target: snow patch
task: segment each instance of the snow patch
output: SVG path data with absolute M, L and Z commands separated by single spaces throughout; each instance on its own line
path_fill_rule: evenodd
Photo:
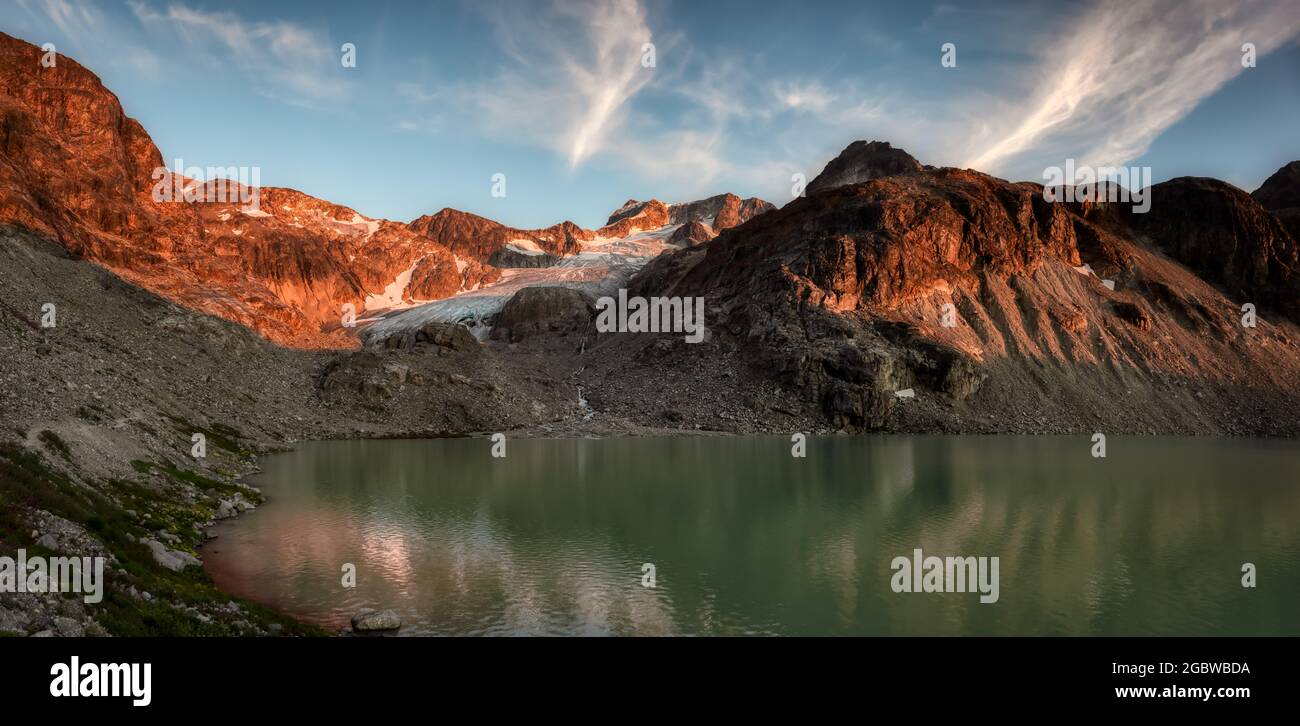
M 511 251 L 529 256 L 535 256 L 545 254 L 545 252 L 537 243 L 532 240 L 526 239 L 516 239 L 506 242 L 505 247 Z
M 347 224 L 363 227 L 366 231 L 364 234 L 363 239 L 367 241 L 377 232 L 381 224 L 379 220 L 371 219 L 354 212 L 353 217 Z
M 376 294 L 368 294 L 364 302 L 364 309 L 368 311 L 394 308 L 402 305 L 405 291 L 416 268 L 421 258 L 415 261 L 411 266 L 397 275 L 393 282 L 388 284 L 382 293 Z

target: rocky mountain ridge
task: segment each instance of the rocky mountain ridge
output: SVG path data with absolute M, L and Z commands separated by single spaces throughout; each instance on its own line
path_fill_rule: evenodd
M 1296 325 L 1297 275 L 1295 240 L 1251 195 L 1217 180 L 1178 178 L 1152 186 L 1152 211 L 1140 215 L 1121 204 L 1048 202 L 1040 185 L 1008 182 L 970 170 L 936 169 L 908 163 L 897 173 L 875 170 L 865 182 L 821 186 L 804 197 L 720 235 L 707 244 L 666 254 L 648 264 L 630 284 L 636 293 L 706 297 L 713 331 L 781 385 L 801 390 L 837 428 L 898 428 L 898 415 L 915 416 L 917 429 L 944 429 L 980 410 L 1073 411 L 1052 426 L 1046 414 L 1040 421 L 1048 429 L 1096 418 L 1096 426 L 1113 426 L 1117 409 L 1133 420 L 1164 420 L 1149 430 L 1180 430 L 1169 417 L 1181 409 L 1189 382 L 1214 382 L 1274 393 L 1289 406 L 1296 405 L 1300 357 Z M 1135 390 L 1165 392 L 1140 414 L 1120 400 Z M 867 146 L 856 141 L 828 169 L 853 168 Z M 1278 419 L 1233 424 L 1261 431 L 1286 429 L 1291 416 L 1277 412 Z M 895 395 L 914 388 L 919 403 Z M 1259 310 L 1247 326 L 1245 304 Z
M 656 201 L 649 214 L 619 220 L 592 231 L 567 221 L 541 230 L 518 230 L 469 213 L 446 209 L 405 224 L 366 217 L 354 210 L 291 189 L 196 181 L 166 168 L 161 154 L 139 122 L 127 117 L 119 101 L 94 74 L 70 58 L 59 56 L 54 67 L 43 67 L 40 48 L 0 33 L 0 221 L 38 232 L 131 281 L 186 306 L 245 325 L 278 343 L 301 348 L 347 348 L 356 346 L 354 331 L 345 328 L 345 305 L 359 317 L 396 306 L 442 299 L 498 281 L 503 269 L 545 267 L 578 253 L 584 241 L 622 237 L 669 223 L 678 224 L 709 214 L 725 228 L 770 207 L 764 202 L 725 195 L 669 209 Z

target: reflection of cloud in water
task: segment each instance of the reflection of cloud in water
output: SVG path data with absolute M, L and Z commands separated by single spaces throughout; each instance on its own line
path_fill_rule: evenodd
M 412 552 L 407 541 L 408 535 L 392 524 L 381 521 L 373 521 L 363 528 L 360 536 L 362 561 L 379 571 L 384 579 L 398 589 L 404 589 L 412 584 L 414 572 L 411 563 Z
M 419 532 L 386 532 L 384 537 L 370 539 L 385 546 L 365 555 L 369 563 L 374 555 L 383 559 L 386 580 L 379 591 L 403 589 L 417 603 L 407 608 L 408 633 L 440 632 L 439 624 L 452 614 L 456 623 L 488 632 L 540 634 L 557 632 L 663 634 L 672 632 L 671 606 L 662 583 L 658 589 L 641 588 L 639 564 L 613 554 L 612 542 L 580 542 L 530 543 L 523 552 L 486 516 L 478 516 L 471 520 L 439 519 L 423 522 Z M 417 550 L 395 545 L 415 537 L 428 544 Z
M 464 518 L 449 517 L 388 519 L 388 514 L 371 509 L 349 515 L 347 510 L 320 503 L 312 509 L 275 510 L 275 521 L 246 543 L 256 548 L 257 556 L 227 557 L 209 557 L 215 579 L 224 586 L 259 601 L 286 590 L 281 578 L 289 580 L 291 601 L 283 606 L 329 627 L 343 627 L 352 613 L 364 607 L 397 607 L 403 613 L 403 634 L 478 633 L 516 634 L 583 633 L 671 634 L 674 630 L 669 591 L 662 579 L 654 590 L 640 586 L 640 561 L 618 555 L 615 543 L 603 540 L 528 542 L 522 550 L 486 515 Z M 357 565 L 358 581 L 355 590 L 341 587 L 341 567 L 346 561 Z

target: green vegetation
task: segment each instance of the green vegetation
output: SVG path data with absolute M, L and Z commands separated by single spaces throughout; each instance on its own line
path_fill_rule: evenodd
M 260 497 L 250 490 L 236 484 L 220 481 L 189 470 L 181 469 L 170 463 L 165 461 L 155 464 L 134 459 L 131 464 L 136 471 L 142 473 L 149 473 L 153 471 L 161 471 L 168 477 L 174 480 L 186 482 L 210 493 L 228 496 L 240 494 L 251 501 L 260 501 Z
M 198 526 L 207 521 L 212 511 L 202 497 L 190 502 L 182 495 L 184 483 L 230 492 L 231 486 L 167 464 L 131 463 L 138 473 L 161 472 L 168 480 L 163 484 L 116 480 L 102 482 L 97 489 L 80 485 L 46 464 L 40 454 L 8 442 L 0 444 L 0 552 L 11 553 L 20 547 L 36 552 L 29 527 L 19 514 L 29 508 L 41 509 L 80 524 L 100 538 L 118 562 L 106 570 L 106 595 L 101 603 L 87 606 L 98 622 L 113 636 L 246 635 L 275 622 L 285 635 L 324 635 L 321 629 L 295 621 L 266 608 L 230 597 L 218 591 L 205 571 L 193 566 L 176 573 L 158 565 L 142 540 L 158 530 L 170 531 L 190 545 L 176 545 L 190 551 L 199 538 Z M 152 594 L 152 600 L 138 599 L 130 591 Z M 233 613 L 225 606 L 233 600 L 241 609 Z M 59 447 L 42 436 L 42 443 L 56 451 Z M 133 510 L 140 520 L 137 524 L 129 510 Z
M 97 511 L 85 501 L 79 488 L 66 476 L 45 466 L 37 453 L 27 451 L 12 443 L 2 443 L 0 447 L 0 550 L 8 551 L 33 545 L 30 529 L 21 523 L 18 515 L 22 507 L 33 507 L 56 513 L 69 519 L 88 524 L 98 517 Z

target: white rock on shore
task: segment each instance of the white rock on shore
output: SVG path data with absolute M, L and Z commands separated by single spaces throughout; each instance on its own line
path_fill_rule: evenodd
M 364 609 L 351 618 L 351 624 L 354 631 L 361 632 L 369 632 L 392 631 L 400 629 L 401 625 L 401 619 L 397 612 L 390 609 L 384 610 Z
M 142 543 L 149 547 L 156 562 L 160 565 L 172 571 L 179 571 L 190 565 L 198 566 L 202 563 L 198 558 L 188 553 L 170 548 L 155 539 L 141 539 Z

